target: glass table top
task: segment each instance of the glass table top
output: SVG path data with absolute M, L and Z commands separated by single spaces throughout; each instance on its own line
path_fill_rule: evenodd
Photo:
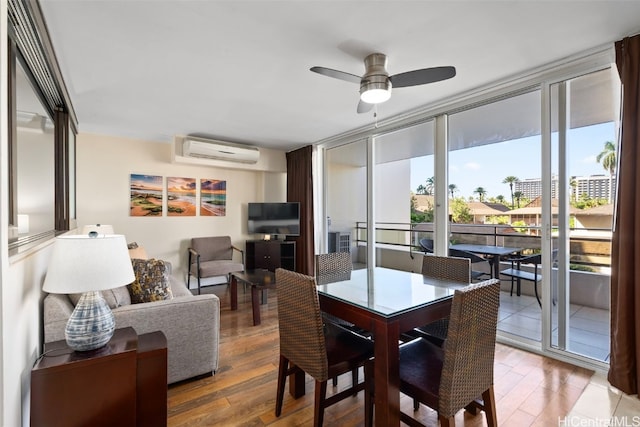
M 420 274 L 380 267 L 376 267 L 373 271 L 366 269 L 356 270 L 352 272 L 350 280 L 336 282 L 318 286 L 318 294 L 343 301 L 387 317 L 397 315 L 453 296 L 455 289 L 461 289 L 469 284 L 465 283 L 434 279 Z

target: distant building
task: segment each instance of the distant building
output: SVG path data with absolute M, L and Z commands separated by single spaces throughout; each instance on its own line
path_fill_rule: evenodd
M 585 194 L 588 198 L 598 199 L 609 199 L 609 183 L 610 177 L 607 175 L 592 175 L 588 176 L 577 176 L 571 178 L 576 183 L 570 190 L 572 194 L 576 199 Z M 518 191 L 522 193 L 525 198 L 532 200 L 542 195 L 542 183 L 540 178 L 528 179 L 519 181 L 514 184 L 514 192 Z M 558 182 L 557 178 L 552 178 L 551 198 L 558 198 Z M 615 195 L 616 189 L 616 176 L 612 176 L 612 195 Z

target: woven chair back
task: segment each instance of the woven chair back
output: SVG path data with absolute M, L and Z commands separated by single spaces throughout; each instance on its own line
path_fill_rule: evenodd
M 321 254 L 316 255 L 316 276 L 317 284 L 320 285 L 339 281 L 348 280 L 351 278 L 352 265 L 351 254 L 348 252 L 337 252 L 333 253 Z
M 278 294 L 277 298 L 279 327 L 280 354 L 284 356 L 292 363 L 319 381 L 326 381 L 328 377 L 328 362 L 322 321 L 315 278 L 279 268 L 275 271 Z
M 447 257 L 432 255 L 423 255 L 422 273 L 423 275 L 438 279 L 455 281 L 466 283 L 471 283 L 471 264 L 468 258 Z
M 446 417 L 454 416 L 459 410 L 479 396 L 493 384 L 493 376 L 500 284 L 498 279 L 490 279 L 455 291 L 452 303 L 447 338 L 445 342 L 442 374 L 439 391 L 439 413 Z

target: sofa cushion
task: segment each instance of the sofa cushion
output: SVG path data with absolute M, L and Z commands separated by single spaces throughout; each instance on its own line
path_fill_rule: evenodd
M 119 307 L 131 304 L 131 300 L 129 291 L 126 285 L 114 289 L 106 290 L 101 291 L 102 294 L 109 307 L 109 308 L 113 309 Z M 82 294 L 81 292 L 76 294 L 70 294 L 69 297 L 74 307 L 76 306 Z
M 139 259 L 132 259 L 132 266 L 137 280 L 127 286 L 131 297 L 132 304 L 155 301 L 166 300 L 173 298 L 170 285 L 168 268 L 162 260 L 152 259 L 145 260 Z
M 148 257 L 144 247 L 140 246 L 135 242 L 133 242 L 128 244 L 128 247 L 130 258 L 135 259 L 148 259 Z

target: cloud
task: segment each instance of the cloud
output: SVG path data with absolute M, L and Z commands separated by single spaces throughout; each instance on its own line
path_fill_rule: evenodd
M 475 170 L 479 170 L 481 169 L 481 165 L 479 163 L 473 162 L 469 162 L 464 165 L 465 170 L 466 169 Z

